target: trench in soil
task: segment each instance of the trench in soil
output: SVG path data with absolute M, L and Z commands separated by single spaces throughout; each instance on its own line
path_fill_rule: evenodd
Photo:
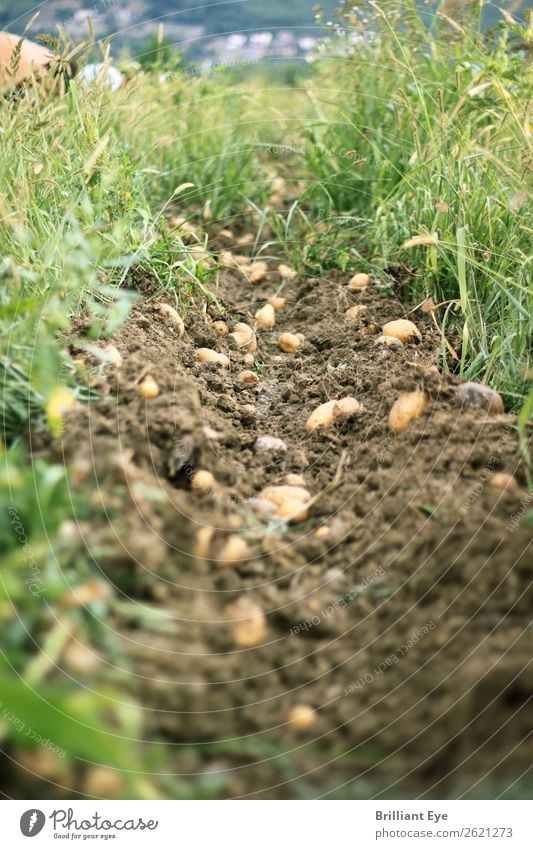
M 377 344 L 376 335 L 385 322 L 406 316 L 407 309 L 391 291 L 374 284 L 358 294 L 347 290 L 349 275 L 335 272 L 321 278 L 283 282 L 272 262 L 267 279 L 252 286 L 240 272 L 224 271 L 216 295 L 189 310 L 182 339 L 149 295 L 137 304 L 115 343 L 124 358 L 122 367 L 93 371 L 99 397 L 69 416 L 62 440 L 40 448 L 73 468 L 89 463 L 95 502 L 107 517 L 87 524 L 83 532 L 96 565 L 120 596 L 135 601 L 140 617 L 121 625 L 117 666 L 128 668 L 128 689 L 144 710 L 144 738 L 166 752 L 167 768 L 193 787 L 199 776 L 211 775 L 218 796 L 256 798 L 448 797 L 521 792 L 519 778 L 529 767 L 533 671 L 529 665 L 532 561 L 527 555 L 530 533 L 513 515 L 524 513 L 527 480 L 519 456 L 514 416 L 459 405 L 454 390 L 459 380 L 436 369 L 440 338 L 429 318 L 420 311 L 410 315 L 422 332 L 422 343 L 393 348 Z M 246 502 L 268 485 L 281 483 L 288 473 L 302 475 L 312 496 L 319 495 L 306 522 L 287 524 L 256 515 Z M 243 386 L 244 353 L 212 328 L 215 320 L 253 322 L 254 312 L 277 292 L 288 300 L 272 331 L 259 331 L 255 363 L 258 385 Z M 306 433 L 306 418 L 319 403 L 348 395 L 355 396 L 364 409 L 327 433 Z M 259 645 L 243 648 L 236 644 L 230 605 L 245 597 L 261 607 L 268 625 Z M 398 394 L 419 388 L 428 393 L 429 409 L 401 435 L 390 434 L 386 418 Z M 220 563 L 219 554 L 229 535 L 246 538 L 250 554 L 237 564 Z M 296 729 L 287 721 L 291 708 L 301 703 L 313 707 L 316 719 L 309 729 Z M 190 478 L 197 468 L 213 472 L 217 490 L 202 496 L 190 490 Z M 194 352 L 203 346 L 228 354 L 231 368 L 197 363 Z M 305 334 L 305 344 L 293 355 L 280 352 L 277 342 L 283 331 Z M 147 402 L 137 391 L 139 376 L 148 372 L 158 381 L 160 394 Z M 287 451 L 264 454 L 255 449 L 256 438 L 267 435 L 283 439 Z M 488 485 L 491 472 L 513 473 L 519 487 L 502 490 Z M 198 556 L 198 531 L 212 529 L 206 556 Z M 160 611 L 163 625 L 146 624 L 143 609 Z M 346 321 L 347 308 L 364 305 L 359 320 Z M 81 320 L 74 335 L 84 334 Z

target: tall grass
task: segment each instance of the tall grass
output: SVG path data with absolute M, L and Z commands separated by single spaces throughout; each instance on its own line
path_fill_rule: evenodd
M 526 59 L 533 40 L 533 27 L 504 20 L 493 33 L 482 33 L 477 15 L 465 15 L 476 4 L 463 4 L 459 23 L 439 9 L 422 17 L 415 2 L 381 4 L 362 2 L 341 6 L 335 36 L 327 47 L 338 55 L 324 61 L 318 78 L 308 87 L 311 104 L 305 156 L 309 189 L 305 198 L 310 219 L 352 216 L 356 224 L 351 257 L 360 256 L 360 250 L 377 271 L 387 269 L 409 280 L 413 302 L 431 295 L 436 303 L 446 302 L 440 312 L 444 333 L 448 334 L 457 355 L 447 363 L 465 377 L 485 380 L 504 392 L 510 405 L 517 407 L 523 395 L 531 334 L 531 232 L 530 206 L 532 136 L 530 118 L 531 67 Z

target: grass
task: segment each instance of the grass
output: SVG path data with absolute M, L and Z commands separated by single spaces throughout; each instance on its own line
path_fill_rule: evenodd
M 443 366 L 469 378 L 485 381 L 503 392 L 508 409 L 521 410 L 518 422 L 524 454 L 533 396 L 526 386 L 531 329 L 529 181 L 531 170 L 531 129 L 528 113 L 529 70 L 523 54 L 532 41 L 532 29 L 506 21 L 491 37 L 481 35 L 471 22 L 452 23 L 434 16 L 422 23 L 411 4 L 390 3 L 386 15 L 371 3 L 339 13 L 338 54 L 319 63 L 314 75 L 297 88 L 264 87 L 258 78 L 228 82 L 224 74 L 187 76 L 172 59 L 134 77 L 126 88 L 113 94 L 99 88 L 84 93 L 74 84 L 54 98 L 32 90 L 20 99 L 0 102 L 0 279 L 1 468 L 0 473 L 0 620 L 6 635 L 0 669 L 0 686 L 22 722 L 66 749 L 73 763 L 84 762 L 96 750 L 109 765 L 151 767 L 134 742 L 141 726 L 136 706 L 119 711 L 116 697 L 122 685 L 103 674 L 94 689 L 81 690 L 56 667 L 73 628 L 81 642 L 111 653 L 101 619 L 121 613 L 114 602 L 102 600 L 65 613 L 62 604 L 69 587 L 85 585 L 95 575 L 90 555 L 80 547 L 70 525 L 87 511 L 88 494 L 74 487 L 65 468 L 27 458 L 22 437 L 30 421 L 44 420 L 54 435 L 60 432 L 63 406 L 88 393 L 85 377 L 64 350 L 63 334 L 82 309 L 91 316 L 93 340 L 114 335 L 126 317 L 141 282 L 154 294 L 165 291 L 186 312 L 196 294 L 216 285 L 216 268 L 197 253 L 208 246 L 201 231 L 205 221 L 229 227 L 234 219 L 254 215 L 259 233 L 269 228 L 263 252 L 288 257 L 301 272 L 320 276 L 332 268 L 368 271 L 391 285 L 401 283 L 408 307 L 432 297 L 443 332 Z M 281 174 L 298 195 L 289 208 L 270 200 L 272 179 Z M 29 745 L 15 724 L 3 717 L 0 734 L 12 746 Z M 34 560 L 47 590 L 44 601 L 28 589 Z M 201 235 L 187 238 L 173 220 L 176 215 L 193 223 Z M 152 791 L 133 777 L 123 794 L 143 796 Z M 157 792 L 188 796 L 191 788 L 175 782 Z M 353 49 L 349 36 L 366 34 Z M 14 533 L 14 515 L 22 530 Z
M 452 338 L 457 357 L 442 362 L 466 378 L 483 380 L 503 392 L 510 408 L 519 409 L 524 395 L 531 338 L 531 225 L 530 206 L 532 133 L 530 119 L 531 68 L 523 58 L 533 40 L 533 27 L 505 22 L 492 34 L 481 34 L 474 20 L 457 22 L 437 14 L 428 16 L 429 25 L 421 20 L 415 3 L 389 4 L 358 3 L 339 16 L 338 35 L 346 53 L 326 61 L 308 90 L 312 109 L 307 118 L 305 153 L 307 190 L 301 202 L 311 223 L 318 219 L 332 222 L 334 237 L 339 242 L 339 218 L 353 221 L 341 258 L 361 261 L 366 270 L 408 279 L 408 295 L 415 304 L 427 296 L 444 305 L 440 313 L 444 333 Z M 320 240 L 321 262 L 326 259 L 327 230 Z M 360 37 L 355 48 L 349 46 L 354 35 Z

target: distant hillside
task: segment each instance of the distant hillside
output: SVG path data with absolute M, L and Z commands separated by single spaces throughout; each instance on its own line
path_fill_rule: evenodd
M 314 17 L 315 0 L 222 0 L 207 6 L 205 0 L 137 0 L 133 5 L 126 0 L 49 0 L 38 8 L 34 0 L 0 0 L 0 28 L 21 32 L 32 18 L 32 10 L 39 9 L 39 15 L 29 31 L 33 34 L 43 32 L 56 33 L 59 23 L 74 41 L 81 39 L 87 35 L 87 18 L 91 18 L 93 29 L 98 38 L 114 34 L 119 45 L 132 44 L 136 47 L 156 32 L 160 24 L 164 25 L 166 37 L 192 55 L 199 54 L 223 55 L 227 46 L 219 37 L 232 33 L 255 33 L 255 39 L 252 43 L 251 58 L 255 58 L 253 50 L 255 43 L 259 59 L 262 41 L 260 33 L 272 33 L 269 52 L 287 58 L 302 52 L 297 39 L 322 36 L 325 29 L 316 27 Z M 528 8 L 528 0 L 508 0 L 499 5 L 515 14 Z M 497 20 L 497 6 L 488 5 L 486 22 L 491 25 Z M 337 4 L 334 0 L 325 0 L 320 5 L 325 9 L 326 20 Z M 284 38 L 274 39 L 280 30 L 286 31 Z

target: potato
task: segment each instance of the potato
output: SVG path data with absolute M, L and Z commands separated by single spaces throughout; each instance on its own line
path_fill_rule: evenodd
M 214 528 L 207 526 L 198 529 L 196 536 L 196 544 L 194 554 L 195 552 L 196 557 L 203 559 L 207 559 L 209 555 L 210 547 L 214 534 Z
M 355 291 L 359 290 L 364 289 L 370 285 L 371 279 L 369 275 L 365 273 L 356 273 L 349 281 L 348 287 L 351 291 Z
M 274 307 L 268 303 L 255 313 L 255 317 L 257 325 L 260 329 L 270 330 L 274 327 L 276 319 Z
M 383 345 L 389 347 L 403 347 L 403 344 L 401 340 L 393 336 L 380 335 L 376 340 L 376 344 Z
M 147 399 L 152 399 L 158 396 L 160 391 L 158 384 L 155 381 L 150 375 L 147 375 L 137 387 L 138 392 L 143 398 Z
M 287 522 L 303 522 L 307 520 L 309 516 L 309 512 L 305 505 L 301 500 L 288 498 L 280 504 L 275 514 L 277 518 L 284 520 Z
M 254 353 L 257 349 L 257 343 L 254 330 L 248 325 L 242 322 L 238 322 L 233 328 L 233 332 L 229 334 L 230 336 L 235 342 L 238 348 L 243 348 L 250 353 Z
M 318 406 L 308 418 L 306 424 L 306 429 L 309 434 L 320 428 L 326 429 L 332 426 L 334 422 L 343 420 L 362 410 L 362 406 L 356 399 L 351 396 L 347 396 L 341 399 L 328 401 Z
M 229 331 L 228 325 L 223 320 L 218 320 L 213 322 L 213 328 L 218 335 L 222 337 L 228 335 Z
M 225 614 L 227 617 L 235 620 L 232 624 L 232 628 L 233 638 L 236 644 L 242 648 L 251 648 L 256 646 L 263 642 L 267 629 L 267 619 L 261 607 L 256 602 L 242 595 L 239 599 L 229 605 L 225 609 Z
M 239 382 L 245 385 L 255 385 L 259 383 L 259 377 L 257 373 L 250 370 L 243 370 L 238 376 Z
M 293 353 L 301 347 L 302 343 L 300 336 L 290 333 L 283 333 L 280 337 L 278 343 L 280 349 L 286 353 Z
M 244 364 L 250 366 L 254 364 L 254 358 L 253 354 L 249 353 L 246 353 L 243 358 L 243 360 Z
M 249 270 L 248 268 L 249 279 L 252 284 L 258 283 L 263 281 L 267 277 L 268 271 L 268 267 L 266 263 L 262 261 L 256 261 L 250 265 Z
M 230 535 L 220 549 L 217 556 L 217 561 L 220 566 L 228 566 L 245 560 L 249 555 L 249 548 L 247 543 L 243 538 L 236 535 Z
M 347 396 L 336 401 L 333 413 L 334 421 L 343 420 L 361 411 L 362 408 L 360 403 L 352 396 Z
M 196 350 L 196 359 L 202 363 L 212 363 L 220 365 L 225 368 L 229 368 L 230 362 L 229 358 L 223 354 L 207 348 L 201 348 Z
M 278 272 L 282 278 L 291 281 L 297 278 L 297 272 L 289 266 L 285 264 L 279 264 L 277 268 Z
M 345 316 L 347 320 L 352 321 L 360 318 L 362 313 L 367 312 L 367 307 L 363 305 L 356 305 L 351 307 L 345 311 Z
M 317 716 L 315 709 L 309 705 L 304 703 L 294 705 L 290 710 L 287 717 L 289 725 L 295 730 L 299 732 L 304 732 L 312 728 L 316 724 Z
M 162 303 L 158 305 L 159 312 L 160 311 L 166 319 L 174 324 L 180 338 L 184 335 L 185 329 L 184 323 L 182 318 L 176 310 L 175 308 L 170 305 L 165 303 Z
M 414 341 L 419 342 L 422 340 L 422 336 L 416 325 L 411 321 L 404 319 L 394 320 L 383 325 L 382 332 L 384 336 L 394 337 L 404 344 L 406 344 Z
M 210 471 L 204 470 L 197 470 L 192 477 L 191 482 L 191 487 L 193 491 L 204 494 L 216 488 L 216 481 L 214 476 Z
M 417 390 L 409 393 L 402 393 L 394 403 L 390 411 L 388 422 L 389 428 L 393 433 L 398 434 L 404 432 L 412 421 L 422 415 L 428 406 L 429 400 L 427 394 L 422 391 Z
M 303 476 L 293 473 L 288 473 L 284 478 L 284 484 L 290 486 L 295 487 L 306 487 L 306 482 Z
M 488 482 L 489 486 L 500 489 L 514 491 L 518 490 L 518 484 L 514 476 L 511 474 L 503 472 L 495 472 L 490 478 Z
M 311 498 L 310 492 L 303 487 L 284 485 L 273 485 L 265 488 L 259 493 L 259 498 L 271 501 L 279 507 L 287 501 L 304 503 Z
M 286 305 L 286 298 L 277 296 L 274 296 L 269 299 L 268 303 L 276 310 L 282 310 Z

